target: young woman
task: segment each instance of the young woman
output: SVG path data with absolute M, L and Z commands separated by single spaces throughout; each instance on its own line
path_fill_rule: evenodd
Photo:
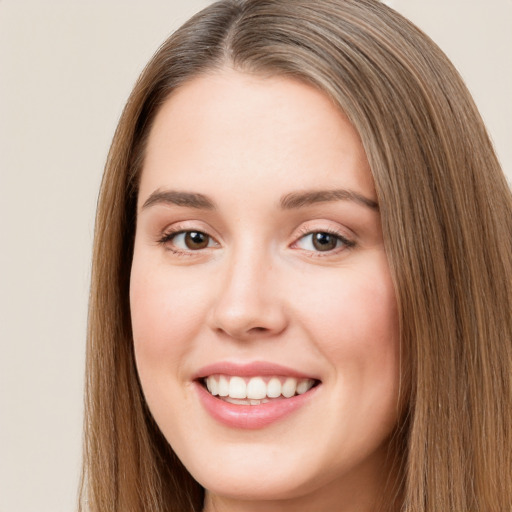
M 455 69 L 433 42 L 397 13 L 374 0 L 222 0 L 199 13 L 167 40 L 145 69 L 128 102 L 116 132 L 107 163 L 98 207 L 89 322 L 84 467 L 80 510 L 101 511 L 412 511 L 504 511 L 512 508 L 512 278 L 512 197 L 476 108 Z

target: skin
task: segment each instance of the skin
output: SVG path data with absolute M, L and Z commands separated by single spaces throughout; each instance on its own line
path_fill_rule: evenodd
M 398 335 L 396 302 L 383 242 L 378 209 L 353 198 L 354 193 L 376 202 L 373 181 L 360 139 L 348 120 L 321 91 L 289 78 L 265 78 L 226 69 L 195 78 L 173 93 L 160 110 L 150 133 L 140 185 L 137 224 L 130 293 L 136 361 L 145 397 L 161 430 L 188 470 L 206 490 L 205 511 L 372 511 L 386 481 L 386 459 L 388 440 L 397 418 L 398 374 Z M 199 402 L 193 376 L 202 366 L 221 361 L 240 363 L 267 361 L 289 367 L 321 380 L 313 399 L 291 414 L 261 429 L 232 428 L 214 420 Z M 334 189 L 352 192 L 352 198 L 326 200 L 293 208 L 282 208 L 279 201 L 291 193 Z M 167 190 L 204 194 L 216 204 L 215 209 L 179 205 L 155 199 L 157 194 Z M 161 239 L 173 229 L 199 231 L 209 235 L 205 249 L 190 249 L 183 235 Z M 310 233 L 328 231 L 345 238 L 350 244 L 335 240 L 334 249 L 325 251 L 313 246 Z

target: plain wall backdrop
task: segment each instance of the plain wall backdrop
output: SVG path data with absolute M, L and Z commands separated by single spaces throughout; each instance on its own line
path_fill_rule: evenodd
M 73 0 L 0 0 L 0 407 L 0 512 L 65 512 L 74 511 L 80 464 L 86 318 L 95 204 L 102 171 L 113 132 L 129 92 L 145 63 L 168 35 L 197 10 L 211 3 L 207 0 L 85 1 Z M 461 72 L 483 115 L 508 178 L 512 182 L 512 59 L 512 0 L 393 0 L 386 2 L 415 22 L 441 46 Z

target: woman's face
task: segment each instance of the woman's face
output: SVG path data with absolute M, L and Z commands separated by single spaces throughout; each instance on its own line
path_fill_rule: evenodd
M 274 500 L 297 511 L 324 502 L 326 509 L 341 501 L 362 511 L 373 499 L 385 474 L 386 443 L 397 419 L 398 371 L 398 343 L 396 302 L 384 247 L 373 181 L 361 142 L 351 124 L 325 95 L 310 86 L 287 78 L 261 78 L 226 69 L 194 79 L 172 94 L 160 110 L 151 131 L 141 179 L 130 295 L 136 362 L 147 403 L 162 432 L 193 477 L 207 489 L 207 503 L 251 502 L 265 499 L 268 511 Z

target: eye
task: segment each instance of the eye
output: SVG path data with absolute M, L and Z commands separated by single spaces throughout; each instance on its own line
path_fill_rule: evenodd
M 317 231 L 308 233 L 300 238 L 295 245 L 301 249 L 314 252 L 328 252 L 345 247 L 352 247 L 356 244 L 339 234 L 323 231 Z
M 165 234 L 159 242 L 170 247 L 169 248 L 177 252 L 196 251 L 216 246 L 217 244 L 212 237 L 205 233 L 200 231 L 190 230 L 184 231 L 173 232 Z

